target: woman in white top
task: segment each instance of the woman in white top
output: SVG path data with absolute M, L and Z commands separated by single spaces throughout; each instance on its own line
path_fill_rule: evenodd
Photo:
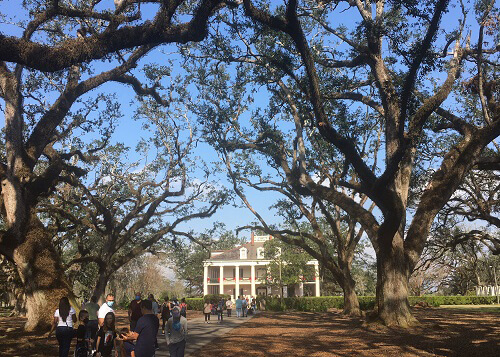
M 73 324 L 77 321 L 76 312 L 70 305 L 68 297 L 61 297 L 59 304 L 59 308 L 55 311 L 53 323 L 50 331 L 47 338 L 49 338 L 54 330 L 56 330 L 56 336 L 59 343 L 59 357 L 68 357 L 69 352 L 72 339 L 74 335 Z

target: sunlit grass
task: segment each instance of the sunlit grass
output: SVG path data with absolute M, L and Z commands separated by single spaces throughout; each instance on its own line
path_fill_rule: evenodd
M 500 306 L 499 304 L 496 304 L 492 305 L 442 305 L 438 308 L 445 309 L 452 309 L 467 310 L 471 310 L 479 312 L 498 313 L 500 313 Z

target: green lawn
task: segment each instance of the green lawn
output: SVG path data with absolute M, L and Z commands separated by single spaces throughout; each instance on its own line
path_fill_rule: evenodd
M 491 313 L 500 313 L 500 305 L 496 304 L 492 305 L 442 305 L 438 308 L 445 309 L 450 309 L 469 310 Z

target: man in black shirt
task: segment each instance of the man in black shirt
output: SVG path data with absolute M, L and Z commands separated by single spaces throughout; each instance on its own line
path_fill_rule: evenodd
M 135 346 L 135 357 L 152 357 L 155 353 L 155 344 L 159 326 L 159 320 L 152 310 L 152 302 L 149 300 L 141 300 L 141 311 L 143 316 L 139 318 L 134 330 L 123 336 L 123 340 L 137 340 Z

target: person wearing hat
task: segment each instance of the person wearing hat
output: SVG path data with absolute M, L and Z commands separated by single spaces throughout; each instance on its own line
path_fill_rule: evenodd
M 181 309 L 177 306 L 172 309 L 172 316 L 167 322 L 167 327 L 165 335 L 166 342 L 168 347 L 169 347 L 170 357 L 184 357 L 184 353 L 185 349 L 187 333 L 187 319 L 183 316 L 181 316 Z

